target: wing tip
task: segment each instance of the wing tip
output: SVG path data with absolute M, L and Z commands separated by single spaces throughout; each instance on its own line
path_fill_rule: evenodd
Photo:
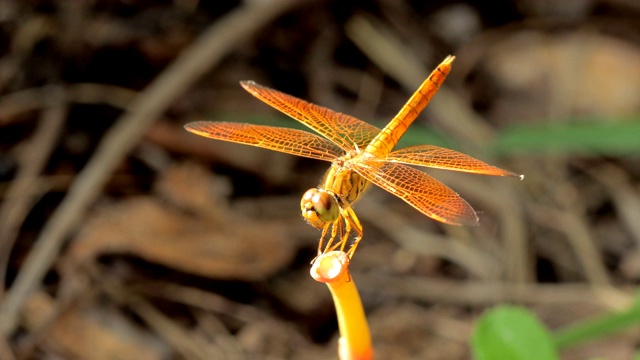
M 191 132 L 198 126 L 197 123 L 198 122 L 191 122 L 184 124 L 183 127 L 186 131 Z
M 255 94 L 257 88 L 261 88 L 262 86 L 254 81 L 255 80 L 243 80 L 238 83 L 242 86 L 240 87 L 244 88 L 247 91 L 252 94 Z
M 184 129 L 192 133 L 193 133 L 197 132 L 199 128 L 203 126 L 203 124 L 210 123 L 207 121 L 194 121 L 184 124 L 183 127 Z
M 505 176 L 516 177 L 520 180 L 522 181 L 525 177 L 525 175 L 523 174 L 519 174 L 505 170 L 503 170 L 507 173 L 501 175 L 501 176 Z
M 454 218 L 450 217 L 446 217 L 440 216 L 436 214 L 424 214 L 429 217 L 439 222 L 450 225 L 459 226 L 480 226 L 480 220 L 477 214 L 473 209 L 471 212 L 467 212 L 460 216 Z
M 519 174 L 506 170 L 496 167 L 492 166 L 492 168 L 496 169 L 499 171 L 488 172 L 490 171 L 484 172 L 478 172 L 476 173 L 486 175 L 503 176 L 516 177 L 520 179 L 521 180 L 523 180 L 525 176 L 523 174 Z
M 479 226 L 480 224 L 480 220 L 476 213 L 475 218 L 461 219 L 456 223 L 452 223 L 452 225 L 465 226 Z

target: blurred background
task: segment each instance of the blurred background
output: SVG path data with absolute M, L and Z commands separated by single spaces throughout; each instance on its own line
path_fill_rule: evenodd
M 196 120 L 245 122 L 301 128 L 299 124 L 247 94 L 237 82 L 249 79 L 383 127 L 436 65 L 450 54 L 457 56 L 448 80 L 398 145 L 434 144 L 458 150 L 524 176 L 523 181 L 433 170 L 426 171 L 459 192 L 479 213 L 480 227 L 456 227 L 437 223 L 381 189 L 372 189 L 354 206 L 366 233 L 350 266 L 367 312 L 378 359 L 469 359 L 469 340 L 475 320 L 486 309 L 503 302 L 527 305 L 551 330 L 631 305 L 640 271 L 640 5 L 635 0 L 360 1 L 16 1 L 0 1 L 0 275 L 0 359 L 337 359 L 337 325 L 329 291 L 307 275 L 320 233 L 304 223 L 298 211 L 301 194 L 318 184 L 329 164 L 259 149 L 200 138 L 183 130 L 183 124 Z M 636 329 L 563 352 L 565 359 L 631 359 L 640 338 Z

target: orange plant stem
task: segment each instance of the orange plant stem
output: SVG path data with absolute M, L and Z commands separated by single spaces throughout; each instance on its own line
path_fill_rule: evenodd
M 336 310 L 341 338 L 339 342 L 339 355 L 341 360 L 368 360 L 373 359 L 373 351 L 370 333 L 368 325 L 357 288 L 348 270 L 349 258 L 345 252 L 339 251 L 331 251 L 319 256 L 314 262 L 310 272 L 314 280 L 325 283 L 331 292 Z

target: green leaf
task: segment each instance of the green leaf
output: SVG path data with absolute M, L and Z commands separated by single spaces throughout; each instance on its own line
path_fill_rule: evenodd
M 482 315 L 474 331 L 472 342 L 472 351 L 476 360 L 555 360 L 559 358 L 549 333 L 545 327 L 526 308 L 511 306 L 501 306 L 488 311 Z
M 638 135 L 640 131 L 640 118 L 636 118 L 609 120 L 604 119 L 596 121 L 581 120 L 580 122 L 567 122 L 548 124 L 521 125 L 503 129 L 493 144 L 493 149 L 496 153 L 504 155 L 517 155 L 521 154 L 540 155 L 556 154 L 567 155 L 593 155 L 616 156 L 637 154 L 640 150 L 640 143 Z

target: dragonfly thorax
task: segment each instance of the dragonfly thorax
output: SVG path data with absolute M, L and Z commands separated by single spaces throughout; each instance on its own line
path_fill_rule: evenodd
M 305 192 L 301 200 L 301 210 L 303 218 L 311 225 L 317 228 L 323 228 L 328 223 L 332 223 L 338 219 L 340 212 L 338 201 L 331 193 L 323 189 L 313 188 Z

